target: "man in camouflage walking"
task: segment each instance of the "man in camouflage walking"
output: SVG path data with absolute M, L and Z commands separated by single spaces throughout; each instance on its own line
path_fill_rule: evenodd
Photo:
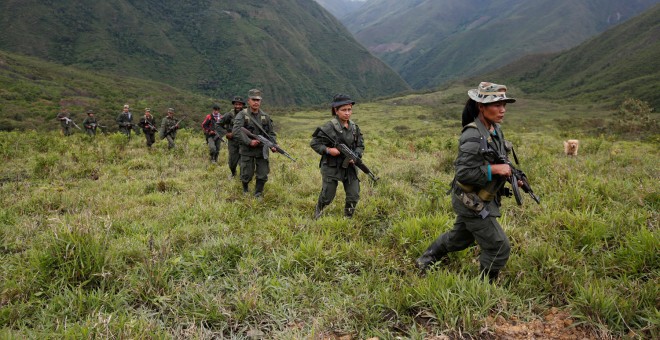
M 222 116 L 220 124 L 224 127 L 227 132 L 226 135 L 228 147 L 228 165 L 231 172 L 231 177 L 235 177 L 237 168 L 240 158 L 240 153 L 239 148 L 240 144 L 238 138 L 234 138 L 233 131 L 232 133 L 234 120 L 237 114 L 242 111 L 246 104 L 242 97 L 236 95 L 232 100 L 233 109 Z

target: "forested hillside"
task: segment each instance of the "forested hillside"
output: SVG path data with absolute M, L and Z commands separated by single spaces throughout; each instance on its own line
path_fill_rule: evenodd
M 541 0 L 537 1 L 507 0 L 484 1 L 480 0 L 429 0 L 409 1 L 387 0 L 370 0 L 356 12 L 347 17 L 343 21 L 359 41 L 394 68 L 413 88 L 425 88 L 437 86 L 453 79 L 488 72 L 529 54 L 555 52 L 576 46 L 587 39 L 642 12 L 659 0 L 624 1 L 616 0 Z
M 8 0 L 0 3 L 0 49 L 90 70 L 99 70 L 163 82 L 173 86 L 223 98 L 245 93 L 252 87 L 263 88 L 267 102 L 282 104 L 325 103 L 337 92 L 350 93 L 358 98 L 380 96 L 408 89 L 407 85 L 396 73 L 361 46 L 337 20 L 313 0 L 247 0 L 243 1 L 209 0 L 186 2 L 172 0 L 150 1 L 111 0 L 107 1 L 66 1 Z
M 660 98 L 656 93 L 660 85 L 660 9 L 659 4 L 647 12 L 605 32 L 573 49 L 559 54 L 530 56 L 497 71 L 490 78 L 503 79 L 518 86 L 527 93 L 552 98 L 586 99 L 592 101 L 621 101 L 627 97 L 640 99 L 648 102 L 655 108 L 660 108 Z

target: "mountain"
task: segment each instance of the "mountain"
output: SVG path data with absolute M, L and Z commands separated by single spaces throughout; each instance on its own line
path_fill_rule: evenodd
M 355 11 L 367 1 L 365 0 L 314 0 L 336 17 L 339 18 L 349 15 Z
M 154 80 L 221 98 L 228 98 L 237 94 L 245 95 L 250 88 L 258 87 L 264 91 L 266 102 L 285 105 L 328 102 L 334 93 L 345 92 L 359 98 L 380 96 L 408 89 L 407 84 L 390 68 L 372 55 L 354 39 L 338 20 L 312 0 L 246 0 L 242 1 L 214 0 L 185 1 L 169 0 L 46 1 L 40 0 L 7 0 L 0 3 L 0 49 L 90 70 L 108 71 L 121 75 Z
M 174 107 L 178 116 L 188 116 L 184 126 L 198 127 L 205 114 L 210 112 L 214 99 L 187 91 L 181 90 L 165 84 L 136 78 L 104 74 L 97 72 L 88 71 L 11 53 L 0 51 L 0 131 L 19 129 L 32 129 L 40 131 L 58 129 L 60 124 L 54 119 L 60 110 L 66 109 L 72 114 L 71 118 L 80 125 L 87 110 L 94 110 L 102 125 L 106 125 L 109 131 L 116 131 L 115 119 L 125 103 L 130 105 L 134 114 L 141 115 L 145 107 L 150 107 L 158 122 L 164 116 L 168 107 Z M 229 111 L 231 107 L 228 100 L 219 102 L 224 112 Z
M 349 29 L 360 42 L 395 69 L 413 88 L 427 88 L 437 86 L 456 78 L 484 73 L 497 68 L 528 54 L 557 52 L 577 45 L 587 39 L 657 4 L 659 0 L 622 1 L 618 0 L 538 0 L 534 1 L 516 0 L 417 0 L 411 1 L 389 0 L 370 0 L 349 17 L 342 18 Z
M 660 87 L 660 5 L 656 5 L 641 15 L 611 29 L 569 50 L 556 54 L 530 56 L 508 65 L 485 77 L 489 79 L 498 79 L 516 86 L 526 93 L 551 98 L 580 98 L 592 101 L 615 100 L 623 101 L 626 97 L 644 100 L 656 108 L 660 107 L 660 98 L 656 92 Z

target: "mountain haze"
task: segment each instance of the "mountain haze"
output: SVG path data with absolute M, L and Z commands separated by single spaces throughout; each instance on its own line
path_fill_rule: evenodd
M 408 89 L 407 85 L 396 73 L 361 46 L 337 20 L 313 0 L 247 0 L 243 1 L 203 0 L 193 2 L 168 0 L 150 1 L 111 0 L 105 1 L 61 1 L 10 0 L 0 3 L 0 49 L 33 56 L 80 68 L 113 72 L 117 74 L 153 80 L 223 98 L 238 94 L 245 95 L 250 88 L 259 87 L 265 92 L 265 101 L 278 104 L 327 103 L 334 93 L 345 92 L 360 98 L 384 95 Z
M 515 85 L 527 93 L 554 98 L 582 98 L 593 101 L 615 100 L 622 101 L 626 96 L 646 101 L 656 108 L 660 107 L 660 98 L 657 94 L 660 84 L 660 5 L 656 5 L 645 13 L 607 31 L 570 50 L 556 54 L 529 56 L 500 69 L 487 77 L 494 79 L 501 79 Z
M 456 78 L 484 73 L 529 54 L 555 52 L 575 46 L 587 39 L 647 9 L 659 0 L 622 1 L 618 0 L 539 0 L 535 1 L 513 0 L 422 0 L 410 1 L 388 0 L 369 0 L 359 11 L 344 19 L 345 24 L 360 42 L 394 68 L 413 88 L 426 88 L 436 86 Z
M 344 16 L 349 15 L 355 11 L 367 1 L 365 0 L 314 0 L 319 4 L 335 16 L 335 17 L 340 18 Z

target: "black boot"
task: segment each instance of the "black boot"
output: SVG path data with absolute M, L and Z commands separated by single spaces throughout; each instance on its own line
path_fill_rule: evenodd
M 489 284 L 493 284 L 497 279 L 499 275 L 499 270 L 497 269 L 493 269 L 485 268 L 482 266 L 484 265 L 480 266 L 481 278 L 482 280 L 488 277 Z
M 248 186 L 249 182 L 242 182 L 243 190 L 243 194 L 248 194 L 249 192 L 249 190 Z
M 421 274 L 425 274 L 426 271 L 435 263 L 447 257 L 447 252 L 442 251 L 439 243 L 436 239 L 427 249 L 420 257 L 416 259 L 415 263 Z
M 258 180 L 256 181 L 255 190 L 255 197 L 259 198 L 263 196 L 263 192 L 266 181 L 262 180 Z
M 320 202 L 317 202 L 315 209 L 315 211 L 314 220 L 319 219 L 322 214 L 323 210 L 325 206 L 325 205 Z
M 352 218 L 355 211 L 355 208 L 356 204 L 354 203 L 346 203 L 345 206 L 344 212 L 344 216 L 348 218 Z

